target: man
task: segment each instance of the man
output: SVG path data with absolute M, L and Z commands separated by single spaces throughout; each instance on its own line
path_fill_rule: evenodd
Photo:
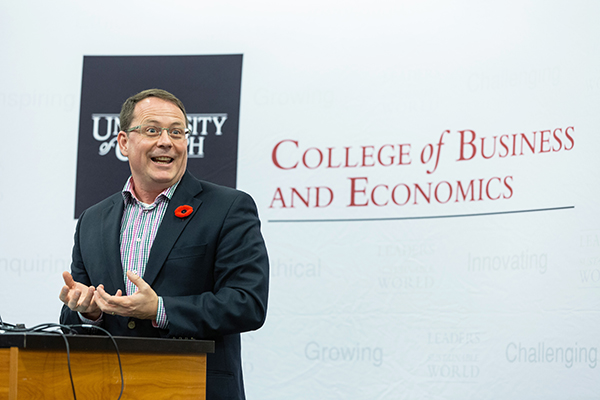
M 122 154 L 128 157 L 131 175 L 123 190 L 86 210 L 79 218 L 75 234 L 71 271 L 63 273 L 65 284 L 59 295 L 64 304 L 60 319 L 62 324 L 88 323 L 102 326 L 115 336 L 178 337 L 215 340 L 215 353 L 207 356 L 207 399 L 244 399 L 240 349 L 240 332 L 258 329 L 265 322 L 268 288 L 268 259 L 254 202 L 246 193 L 198 180 L 187 171 L 187 117 L 182 102 L 167 91 L 150 89 L 130 97 L 123 105 L 120 117 L 121 130 L 117 139 Z

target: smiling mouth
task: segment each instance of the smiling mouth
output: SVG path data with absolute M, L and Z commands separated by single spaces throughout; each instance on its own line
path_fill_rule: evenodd
M 162 156 L 164 157 L 153 157 L 151 158 L 153 162 L 160 164 L 168 164 L 172 163 L 174 159 L 170 157 L 166 157 Z

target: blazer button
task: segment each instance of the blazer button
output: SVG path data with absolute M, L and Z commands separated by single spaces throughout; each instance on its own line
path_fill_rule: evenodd
M 135 322 L 136 321 L 129 321 L 127 326 L 128 326 L 129 329 L 134 329 L 136 325 Z

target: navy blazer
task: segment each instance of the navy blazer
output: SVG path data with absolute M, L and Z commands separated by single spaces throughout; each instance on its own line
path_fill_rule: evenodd
M 262 326 L 266 317 L 268 290 L 269 263 L 255 204 L 250 196 L 237 190 L 198 180 L 186 171 L 168 206 L 151 249 L 143 278 L 163 300 L 168 320 L 168 329 L 153 328 L 152 321 L 104 314 L 101 326 L 116 336 L 211 339 L 215 341 L 215 353 L 207 356 L 207 399 L 245 399 L 242 376 L 240 332 L 255 330 Z M 79 218 L 75 234 L 71 270 L 74 280 L 89 286 L 103 284 L 108 294 L 114 294 L 119 288 L 125 294 L 125 285 L 120 253 L 120 230 L 124 204 L 123 195 L 119 192 L 86 210 Z M 64 305 L 62 309 L 60 320 L 62 324 L 81 324 L 77 314 Z M 194 211 L 191 216 L 184 218 L 175 217 L 175 209 L 182 205 L 191 205 Z

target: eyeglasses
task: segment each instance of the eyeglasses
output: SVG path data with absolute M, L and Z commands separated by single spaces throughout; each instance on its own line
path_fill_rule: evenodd
M 140 125 L 133 127 L 126 130 L 127 133 L 136 130 L 141 134 L 149 138 L 156 139 L 161 135 L 163 130 L 166 130 L 170 138 L 174 140 L 178 140 L 189 137 L 190 130 L 177 127 L 171 128 L 159 127 L 151 125 Z

